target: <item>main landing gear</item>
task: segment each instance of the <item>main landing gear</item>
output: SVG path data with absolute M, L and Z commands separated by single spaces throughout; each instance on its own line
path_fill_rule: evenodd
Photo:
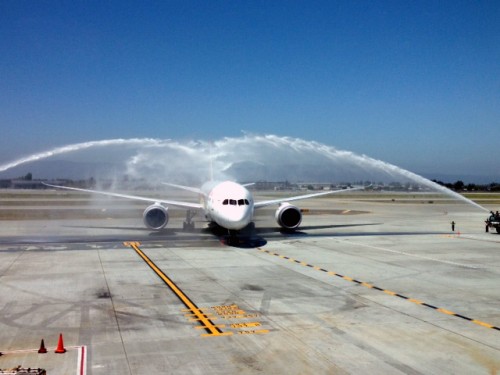
M 231 246 L 237 246 L 241 241 L 239 237 L 238 236 L 238 231 L 228 229 L 227 232 L 227 236 L 226 234 L 223 238 L 223 241 L 226 245 Z
M 186 212 L 186 218 L 184 222 L 183 223 L 183 231 L 191 231 L 195 229 L 195 224 L 193 220 L 192 220 L 197 213 L 196 211 L 188 210 Z

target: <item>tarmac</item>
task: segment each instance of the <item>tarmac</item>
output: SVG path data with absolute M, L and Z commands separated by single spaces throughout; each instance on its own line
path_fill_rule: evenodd
M 195 232 L 182 232 L 182 212 L 173 213 L 166 231 L 158 233 L 142 228 L 142 206 L 126 202 L 78 200 L 68 205 L 62 203 L 70 194 L 53 203 L 45 193 L 24 206 L 12 199 L 0 201 L 0 370 L 19 366 L 46 369 L 48 374 L 328 374 L 500 374 L 500 234 L 484 232 L 484 219 L 489 215 L 468 204 L 451 199 L 436 199 L 414 194 L 388 195 L 386 199 L 363 194 L 313 199 L 297 203 L 304 211 L 302 226 L 295 234 L 280 232 L 271 210 L 259 211 L 255 219 L 255 229 L 242 234 L 236 243 L 223 233 L 206 229 L 200 217 Z M 54 353 L 62 333 L 66 354 Z M 43 338 L 48 354 L 37 353 Z M 29 212 L 20 219 L 5 212 Z M 37 219 L 28 219 L 32 207 Z M 457 223 L 451 232 L 451 221 Z

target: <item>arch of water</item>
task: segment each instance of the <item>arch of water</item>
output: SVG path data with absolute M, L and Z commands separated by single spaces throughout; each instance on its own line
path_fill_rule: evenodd
M 28 156 L 0 165 L 0 173 L 24 164 L 65 157 L 77 160 L 98 162 L 103 161 L 115 163 L 121 174 L 132 178 L 145 179 L 154 183 L 164 181 L 199 184 L 209 179 L 212 164 L 215 179 L 232 179 L 240 181 L 251 181 L 266 180 L 271 181 L 350 182 L 361 181 L 411 183 L 443 193 L 471 204 L 482 210 L 486 209 L 466 198 L 417 174 L 388 163 L 348 151 L 342 150 L 317 142 L 295 138 L 272 135 L 246 135 L 239 137 L 228 137 L 214 141 L 182 141 L 166 139 L 138 138 L 101 140 L 68 145 Z

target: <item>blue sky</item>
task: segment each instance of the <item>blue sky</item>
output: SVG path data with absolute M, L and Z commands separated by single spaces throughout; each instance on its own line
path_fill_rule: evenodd
M 500 4 L 496 1 L 148 1 L 4 1 L 0 2 L 0 163 L 57 146 L 100 139 L 142 137 L 216 140 L 226 136 L 240 136 L 243 132 L 289 136 L 312 140 L 386 161 L 418 173 L 486 175 L 500 181 L 498 160 L 500 137 Z

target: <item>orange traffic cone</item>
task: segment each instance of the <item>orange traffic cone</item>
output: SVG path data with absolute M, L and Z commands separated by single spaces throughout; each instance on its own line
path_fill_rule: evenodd
M 66 349 L 64 348 L 62 332 L 59 337 L 58 345 L 55 351 L 55 353 L 62 354 L 66 352 Z
M 45 347 L 44 343 L 44 339 L 41 340 L 40 349 L 39 347 L 38 353 L 43 354 L 47 353 L 47 349 Z

